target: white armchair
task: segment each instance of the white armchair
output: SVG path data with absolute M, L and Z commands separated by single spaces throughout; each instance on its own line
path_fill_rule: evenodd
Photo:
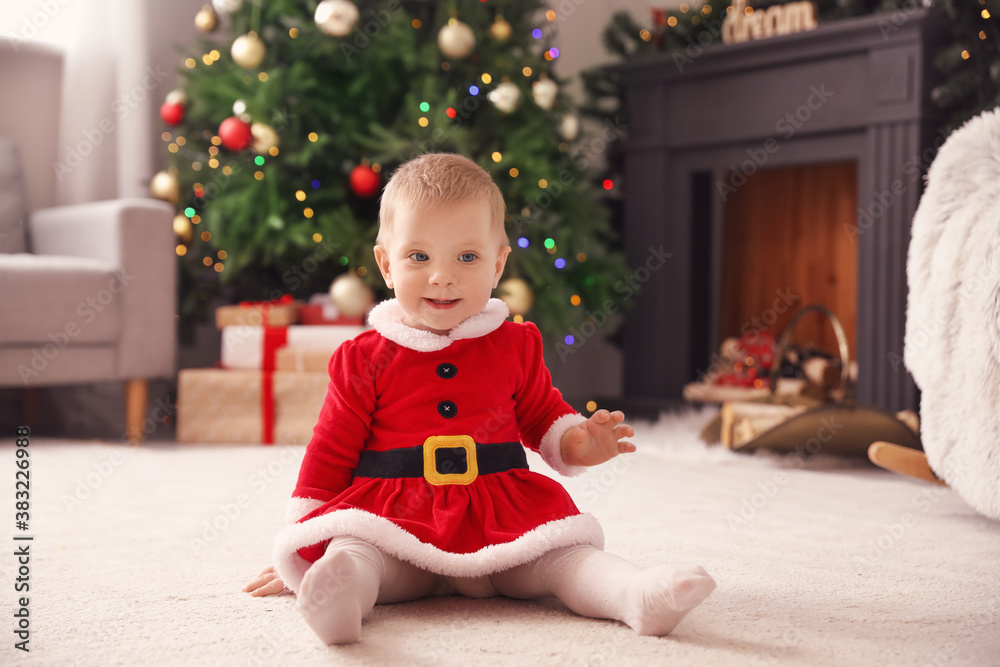
M 173 209 L 163 201 L 126 199 L 52 208 L 54 172 L 62 55 L 31 44 L 8 44 L 0 47 L 0 173 L 0 387 L 33 387 L 109 381 L 126 382 L 126 432 L 131 440 L 141 440 L 150 378 L 173 378 L 176 367 L 176 263 L 172 225 Z

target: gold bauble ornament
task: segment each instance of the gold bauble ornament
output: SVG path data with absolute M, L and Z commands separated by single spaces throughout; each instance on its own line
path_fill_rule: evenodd
M 231 50 L 231 54 L 234 61 L 243 68 L 257 68 L 263 60 L 266 54 L 266 48 L 262 40 L 260 40 L 256 33 L 251 31 L 247 34 L 239 37 L 234 40 Z
M 203 32 L 208 33 L 213 31 L 218 27 L 219 17 L 211 5 L 206 5 L 196 14 L 195 21 L 196 27 Z
M 489 30 L 490 36 L 496 41 L 503 43 L 509 40 L 512 34 L 512 26 L 500 15 L 498 15 Z
M 314 20 L 316 24 L 323 33 L 335 37 L 343 37 L 349 34 L 354 27 L 359 17 L 359 11 L 356 5 L 348 0 L 322 0 L 317 7 L 314 14 Z
M 498 286 L 498 297 L 505 302 L 512 314 L 519 315 L 524 315 L 531 309 L 533 302 L 533 292 L 529 284 L 521 278 L 509 278 L 502 281 Z
M 167 171 L 160 171 L 155 174 L 150 182 L 150 190 L 154 197 L 175 204 L 179 201 L 180 193 L 180 189 L 179 182 L 175 174 Z
M 176 236 L 186 243 L 191 242 L 193 233 L 191 221 L 185 214 L 177 214 L 173 220 L 173 230 Z
M 438 45 L 442 53 L 450 58 L 458 59 L 463 58 L 471 54 L 475 47 L 476 41 L 473 31 L 468 25 L 452 17 L 445 26 L 438 32 Z
M 252 150 L 259 154 L 264 154 L 269 152 L 271 148 L 279 146 L 280 138 L 274 128 L 264 123 L 256 122 L 251 125 L 251 133 L 253 137 Z
M 340 314 L 346 317 L 357 317 L 365 315 L 374 303 L 374 295 L 372 290 L 360 277 L 353 273 L 348 273 L 340 276 L 333 281 L 329 290 L 330 297 Z

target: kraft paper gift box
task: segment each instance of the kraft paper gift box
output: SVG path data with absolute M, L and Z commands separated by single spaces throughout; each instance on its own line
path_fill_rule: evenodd
M 283 371 L 306 372 L 317 372 L 328 373 L 329 362 L 335 351 L 331 349 L 316 349 L 293 346 L 279 348 L 275 353 L 275 369 Z
M 221 362 L 225 369 L 235 369 L 258 370 L 264 368 L 267 349 L 265 342 L 265 326 L 225 326 L 222 331 Z M 354 337 L 366 330 L 363 326 L 329 325 L 292 325 L 285 329 L 283 342 L 277 345 L 274 352 L 279 352 L 284 346 L 322 351 L 327 356 L 327 361 L 341 343 Z M 326 364 L 314 370 L 326 370 Z
M 270 375 L 272 401 L 270 407 L 273 429 L 273 444 L 306 444 L 310 439 L 328 388 L 329 377 L 326 372 L 307 372 L 275 371 L 269 374 L 260 371 L 208 369 L 185 369 L 178 375 L 177 438 L 180 443 L 265 443 L 267 411 L 261 396 L 266 392 L 266 375 Z
M 274 301 L 260 302 L 252 302 L 248 301 L 235 305 L 220 306 L 216 309 L 215 314 L 216 328 L 221 329 L 227 326 L 288 326 L 298 322 L 300 309 L 303 305 L 301 301 L 295 301 L 289 296 Z

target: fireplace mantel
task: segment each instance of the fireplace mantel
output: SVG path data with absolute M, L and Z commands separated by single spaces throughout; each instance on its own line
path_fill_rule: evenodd
M 625 246 L 630 264 L 641 267 L 652 248 L 663 247 L 674 256 L 663 268 L 651 274 L 625 325 L 625 397 L 645 401 L 679 399 L 684 385 L 696 379 L 709 363 L 719 295 L 717 258 L 711 239 L 723 202 L 719 184 L 736 170 L 835 162 L 857 162 L 858 227 L 844 230 L 856 238 L 858 257 L 857 329 L 858 399 L 893 409 L 916 408 L 917 388 L 901 363 L 906 301 L 905 268 L 910 226 L 941 120 L 928 101 L 933 77 L 929 54 L 937 42 L 941 17 L 921 9 L 847 19 L 824 24 L 812 31 L 757 41 L 656 55 L 613 67 L 624 83 L 629 130 L 625 145 Z M 756 156 L 757 168 L 746 162 Z

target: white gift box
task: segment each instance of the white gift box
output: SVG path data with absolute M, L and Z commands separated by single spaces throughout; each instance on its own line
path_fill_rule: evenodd
M 264 348 L 264 328 L 260 326 L 246 325 L 223 326 L 222 332 L 221 363 L 224 369 L 260 370 L 263 366 Z M 354 337 L 366 330 L 365 326 L 335 325 L 292 325 L 287 327 L 287 339 L 286 346 L 328 351 L 331 356 L 341 343 Z

